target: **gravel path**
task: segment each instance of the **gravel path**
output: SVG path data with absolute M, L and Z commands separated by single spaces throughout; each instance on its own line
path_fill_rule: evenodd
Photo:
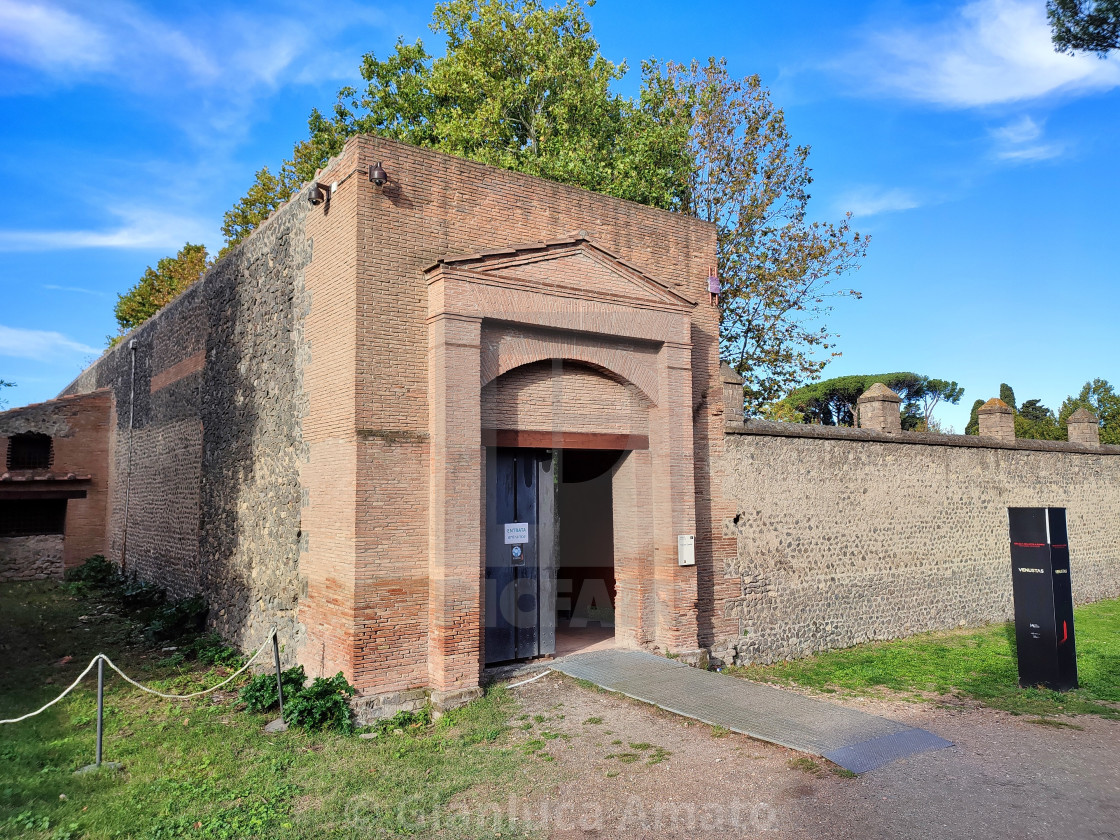
M 829 700 L 927 729 L 954 742 L 956 747 L 903 759 L 856 778 L 843 777 L 822 760 L 693 722 L 621 697 L 583 688 L 568 678 L 555 674 L 514 690 L 523 708 L 517 738 L 550 766 L 536 789 L 508 807 L 555 838 L 674 838 L 728 837 L 801 838 L 1064 838 L 1120 838 L 1120 723 L 1087 716 L 1068 720 L 1083 730 L 1031 724 L 1029 720 L 967 703 L 941 705 L 884 700 Z

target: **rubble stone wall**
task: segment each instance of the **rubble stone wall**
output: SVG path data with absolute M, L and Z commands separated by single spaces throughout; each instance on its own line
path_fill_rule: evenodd
M 1120 596 L 1120 447 L 1027 441 L 1004 442 L 964 436 L 894 435 L 868 431 L 752 422 L 727 435 L 721 464 L 726 495 L 734 504 L 735 514 L 723 522 L 723 533 L 737 541 L 737 553 L 724 557 L 714 604 L 718 620 L 714 657 L 723 661 L 770 662 L 864 642 L 1009 619 L 1013 614 L 1007 507 L 1064 507 L 1067 511 L 1074 597 L 1078 603 Z

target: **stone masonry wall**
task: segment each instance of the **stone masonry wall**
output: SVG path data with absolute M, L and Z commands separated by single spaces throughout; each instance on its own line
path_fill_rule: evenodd
M 1013 615 L 1007 515 L 1008 506 L 1050 506 L 1067 508 L 1074 597 L 1080 603 L 1120 595 L 1120 447 L 1092 447 L 1029 441 L 1004 443 L 941 435 L 900 436 L 859 430 L 752 422 L 727 435 L 722 466 L 725 495 L 734 503 L 735 514 L 723 522 L 723 533 L 737 541 L 737 554 L 725 557 L 714 606 L 719 617 L 713 657 L 725 662 L 767 662 L 926 631 L 1005 620 Z
M 63 534 L 36 534 L 32 536 L 0 536 L 0 580 L 45 580 L 62 577 L 63 569 Z
M 68 394 L 111 388 L 115 422 L 110 434 L 112 493 L 107 556 L 125 569 L 164 586 L 176 597 L 202 592 L 212 605 L 210 622 L 222 635 L 248 649 L 258 646 L 273 625 L 279 629 L 290 662 L 304 632 L 297 618 L 300 509 L 299 463 L 305 456 L 300 423 L 306 410 L 302 387 L 303 325 L 307 304 L 302 275 L 312 250 L 302 225 L 308 204 L 302 197 L 289 203 L 187 291 L 110 350 L 64 391 Z
M 34 535 L 18 537 L 0 537 L 0 581 L 18 581 L 56 579 L 61 577 L 63 569 L 63 552 L 64 540 L 63 535 Z

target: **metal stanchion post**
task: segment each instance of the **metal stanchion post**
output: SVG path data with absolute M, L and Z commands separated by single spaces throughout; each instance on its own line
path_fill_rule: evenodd
M 102 765 L 103 745 L 103 721 L 104 705 L 103 701 L 104 693 L 104 659 L 99 657 L 98 662 L 97 713 L 96 738 L 96 759 L 95 764 L 98 768 Z
M 280 699 L 280 720 L 283 720 L 283 682 L 280 678 L 280 641 L 276 633 L 272 633 L 272 659 L 277 663 L 277 695 Z
M 74 771 L 78 775 L 100 771 L 103 767 L 108 770 L 119 770 L 123 766 L 118 762 L 103 762 L 104 707 L 104 665 L 106 661 L 100 653 L 97 659 L 97 706 L 96 729 L 96 743 L 95 762 Z

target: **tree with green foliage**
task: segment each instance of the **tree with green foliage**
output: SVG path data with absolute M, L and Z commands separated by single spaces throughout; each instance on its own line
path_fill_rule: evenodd
M 1056 52 L 1074 54 L 1079 51 L 1093 53 L 1103 57 L 1120 45 L 1120 0 L 1047 0 L 1047 11 L 1052 31 L 1052 38 Z
M 0 388 L 11 387 L 15 387 L 16 383 L 0 379 Z M 0 409 L 4 409 L 7 404 L 5 400 L 0 396 Z
M 241 241 L 266 220 L 271 213 L 298 188 L 298 180 L 289 163 L 285 162 L 278 175 L 273 175 L 267 166 L 256 172 L 254 181 L 246 195 L 237 200 L 233 208 L 225 213 L 221 230 L 227 242 L 220 255 Z
M 958 404 L 964 392 L 964 388 L 955 381 L 949 381 L 932 378 L 925 378 L 920 397 L 921 407 L 921 422 L 925 430 L 930 430 L 933 419 L 933 412 L 937 405 L 942 401 L 952 404 Z
M 1102 426 L 1101 441 L 1120 443 L 1120 397 L 1115 394 L 1112 387 L 1106 380 L 1097 379 L 1086 383 L 1077 397 L 1067 397 L 1057 414 L 1038 399 L 1027 400 L 1021 406 L 1017 405 L 1014 390 L 1006 383 L 1000 384 L 1000 398 L 1013 409 L 1016 438 L 1060 441 L 1068 438 L 1067 422 L 1070 415 L 1080 407 L 1084 407 L 1099 418 Z M 969 422 L 964 434 L 979 435 L 979 428 L 977 411 L 984 401 L 978 400 L 974 403 Z
M 980 407 L 984 405 L 985 401 L 981 399 L 974 400 L 970 413 L 969 420 L 965 427 L 964 434 L 969 435 L 979 435 L 979 417 L 978 412 Z
M 140 325 L 203 276 L 212 265 L 205 246 L 186 243 L 174 257 L 167 257 L 158 261 L 156 268 L 148 267 L 138 282 L 125 293 L 118 296 L 114 311 L 119 328 L 119 335 L 107 337 L 110 345 L 114 345 L 129 331 Z
M 1085 383 L 1077 397 L 1070 396 L 1063 402 L 1058 415 L 1058 422 L 1064 432 L 1070 416 L 1079 408 L 1085 408 L 1096 416 L 1100 424 L 1100 443 L 1120 445 L 1120 397 L 1108 381 L 1098 378 Z
M 1040 399 L 1032 399 L 1023 403 L 1016 412 L 1014 419 L 1016 437 L 1025 439 L 1048 440 L 1066 440 L 1066 431 L 1064 427 L 1059 425 L 1054 412 L 1043 404 Z
M 365 88 L 343 87 L 330 114 L 311 111 L 308 138 L 294 145 L 293 155 L 274 176 L 268 168 L 261 169 L 248 193 L 225 216 L 223 231 L 230 245 L 240 241 L 342 148 L 349 136 L 374 134 L 666 209 L 686 210 L 688 174 L 688 124 L 673 102 L 657 95 L 653 79 L 636 102 L 611 92 L 610 85 L 624 76 L 628 66 L 609 62 L 601 53 L 579 0 L 548 7 L 538 0 L 449 0 L 436 4 L 430 28 L 446 39 L 446 55 L 433 59 L 421 40 L 409 45 L 400 40 L 387 58 L 365 54 L 360 70 Z
M 874 375 L 853 375 L 837 377 L 809 384 L 796 389 L 765 413 L 775 420 L 783 416 L 800 416 L 801 422 L 826 425 L 855 426 L 857 421 L 858 398 L 876 383 L 882 383 L 899 395 L 902 401 L 901 416 L 904 430 L 916 430 L 923 418 L 922 403 L 930 379 L 909 371 Z
M 1013 389 L 1006 383 L 1001 383 L 999 389 L 999 399 L 1009 406 L 1013 411 L 1017 411 L 1016 397 Z
M 721 354 L 743 378 L 746 415 L 755 414 L 800 383 L 815 377 L 838 352 L 828 328 L 821 323 L 838 297 L 861 297 L 856 290 L 831 288 L 834 279 L 858 268 L 869 240 L 851 229 L 850 214 L 838 223 L 808 222 L 809 189 L 813 180 L 808 161 L 810 147 L 793 144 L 782 109 L 776 107 L 757 75 L 739 81 L 729 75 L 725 62 L 711 59 L 705 64 L 645 66 L 647 95 L 657 100 L 657 113 L 688 113 L 691 168 L 685 211 L 716 224 L 718 231 L 718 272 L 720 280 Z
M 999 389 L 999 398 L 1012 409 L 1016 437 L 1023 439 L 1050 440 L 1064 440 L 1066 436 L 1065 427 L 1059 425 L 1053 411 L 1043 405 L 1040 399 L 1031 399 L 1019 406 L 1013 389 L 1008 383 L 1001 383 Z M 979 435 L 979 424 L 978 409 L 984 404 L 984 400 L 977 400 L 973 406 L 969 421 L 965 428 L 965 435 Z
M 749 415 L 820 371 L 839 352 L 823 320 L 836 297 L 860 297 L 855 290 L 829 288 L 835 278 L 858 267 L 869 241 L 851 229 L 848 217 L 837 223 L 807 222 L 811 173 L 808 147 L 793 144 L 783 117 L 757 76 L 733 80 L 722 61 L 681 65 L 643 62 L 641 93 L 633 100 L 614 95 L 609 86 L 628 70 L 603 58 L 579 0 L 547 8 L 540 0 L 446 0 L 436 5 L 430 28 L 447 39 L 446 55 L 432 58 L 421 41 L 399 44 L 384 60 L 367 53 L 360 68 L 365 88 L 342 87 L 331 113 L 311 112 L 308 135 L 277 171 L 261 169 L 248 193 L 225 215 L 223 230 L 229 246 L 239 242 L 358 133 L 379 135 L 712 221 L 719 227 L 717 269 L 724 286 L 720 297 L 722 353 L 745 379 L 744 400 Z

